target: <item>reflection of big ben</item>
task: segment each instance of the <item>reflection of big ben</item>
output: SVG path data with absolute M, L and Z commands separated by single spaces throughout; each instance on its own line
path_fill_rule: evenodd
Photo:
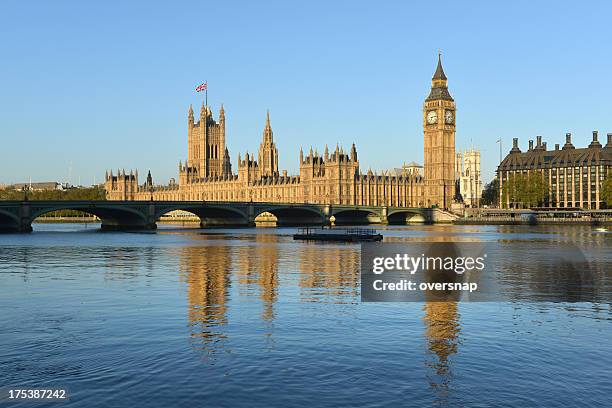
M 426 186 L 425 192 L 427 206 L 436 205 L 442 208 L 449 208 L 454 197 L 455 189 L 454 171 L 455 151 L 455 103 L 447 88 L 447 78 L 442 67 L 440 54 L 439 53 L 438 65 L 432 80 L 431 92 L 425 101 L 423 109 L 424 143 L 424 175 Z

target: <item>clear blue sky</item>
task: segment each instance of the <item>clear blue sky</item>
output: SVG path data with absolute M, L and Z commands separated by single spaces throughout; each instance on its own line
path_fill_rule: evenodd
M 142 174 L 150 168 L 158 184 L 176 176 L 178 161 L 187 157 L 186 121 L 189 103 L 199 107 L 203 96 L 194 92 L 196 84 L 208 80 L 210 101 L 216 116 L 220 103 L 226 104 L 227 142 L 235 171 L 237 154 L 258 149 L 268 107 L 280 158 L 280 167 L 296 173 L 300 147 L 356 143 L 362 170 L 391 168 L 405 161 L 423 161 L 422 108 L 435 67 L 438 48 L 442 49 L 444 66 L 457 107 L 457 149 L 473 144 L 482 150 L 484 180 L 491 179 L 500 154 L 496 140 L 503 137 L 505 153 L 516 136 L 524 149 L 529 139 L 541 134 L 549 146 L 563 142 L 565 132 L 573 132 L 575 146 L 588 145 L 592 130 L 599 130 L 602 142 L 612 129 L 612 6 L 603 2 L 527 1 L 523 2 L 293 1 L 131 2 L 3 1 L 0 7 L 0 183 L 34 180 L 66 180 L 71 161 L 74 181 L 86 184 L 101 180 L 107 168 L 138 168 Z

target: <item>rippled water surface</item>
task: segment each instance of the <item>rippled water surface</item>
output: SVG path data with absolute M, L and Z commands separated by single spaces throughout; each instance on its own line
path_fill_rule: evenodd
M 0 387 L 67 387 L 71 402 L 48 406 L 136 406 L 159 407 L 196 405 L 213 407 L 328 406 L 532 406 L 555 407 L 608 405 L 612 394 L 612 309 L 608 301 L 544 302 L 521 298 L 504 302 L 361 303 L 359 283 L 360 246 L 352 244 L 308 243 L 292 241 L 293 229 L 275 228 L 208 230 L 162 227 L 155 233 L 100 233 L 83 225 L 36 225 L 33 235 L 0 235 Z M 390 227 L 382 231 L 387 242 L 433 241 L 498 243 L 509 261 L 522 246 L 541 252 L 568 241 L 579 246 L 586 256 L 609 266 L 612 259 L 612 235 L 584 227 L 416 226 Z

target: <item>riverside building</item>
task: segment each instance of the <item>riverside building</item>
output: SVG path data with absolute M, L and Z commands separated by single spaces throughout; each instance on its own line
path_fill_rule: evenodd
M 561 147 L 557 143 L 553 150 L 548 150 L 546 142 L 542 142 L 542 137 L 537 135 L 535 147 L 533 140 L 529 140 L 529 146 L 527 151 L 523 152 L 519 149 L 517 137 L 513 139 L 513 147 L 498 167 L 497 172 L 500 188 L 499 196 L 502 208 L 515 208 L 517 203 L 511 202 L 509 197 L 503 198 L 503 187 L 513 175 L 519 173 L 528 174 L 537 172 L 543 175 L 547 185 L 548 192 L 544 202 L 544 207 L 564 208 L 602 209 L 605 205 L 601 194 L 603 182 L 607 176 L 612 175 L 612 133 L 607 133 L 607 142 L 604 147 L 598 140 L 598 131 L 593 131 L 591 143 L 585 148 L 575 148 L 571 140 L 571 133 L 567 133 L 565 144 Z

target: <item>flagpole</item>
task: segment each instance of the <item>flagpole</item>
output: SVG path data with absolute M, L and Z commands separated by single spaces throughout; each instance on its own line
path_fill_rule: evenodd
M 205 93 L 205 104 L 208 109 L 207 94 L 207 81 L 204 83 L 206 84 Z

